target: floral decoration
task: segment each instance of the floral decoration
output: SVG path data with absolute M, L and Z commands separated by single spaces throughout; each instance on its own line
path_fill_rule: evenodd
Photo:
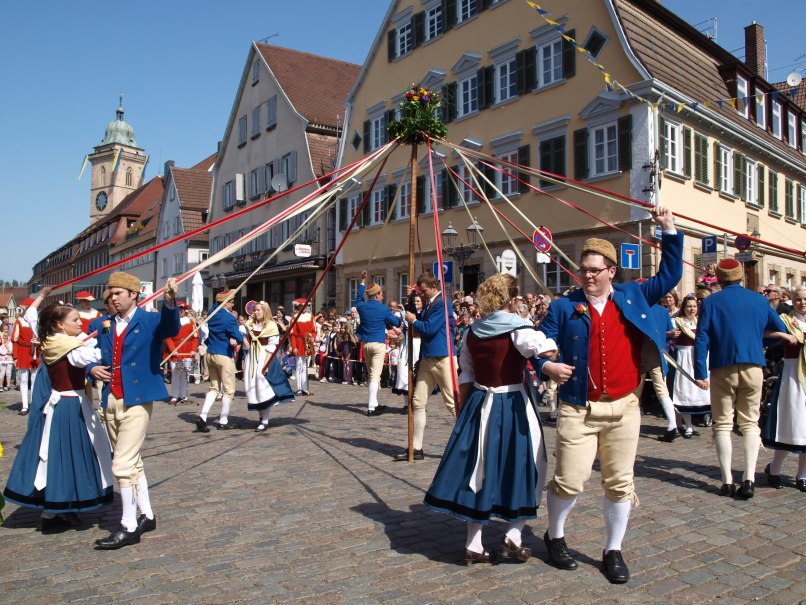
M 398 138 L 403 143 L 409 145 L 417 145 L 425 142 L 427 138 L 444 139 L 447 135 L 447 129 L 443 122 L 435 113 L 441 105 L 441 98 L 439 94 L 417 84 L 413 84 L 404 94 L 404 99 L 399 105 L 399 111 L 400 119 L 392 120 L 386 128 L 391 139 Z
M 111 320 L 106 320 L 102 322 L 102 325 L 105 331 L 105 332 L 109 333 L 111 324 Z
M 588 310 L 587 306 L 582 303 L 580 303 L 575 307 L 575 311 L 577 315 L 582 316 L 588 316 Z

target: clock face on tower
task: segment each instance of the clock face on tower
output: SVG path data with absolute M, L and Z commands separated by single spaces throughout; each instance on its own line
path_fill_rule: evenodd
M 98 211 L 102 211 L 106 208 L 107 204 L 107 200 L 108 200 L 106 192 L 102 191 L 97 194 L 95 202 L 96 207 Z

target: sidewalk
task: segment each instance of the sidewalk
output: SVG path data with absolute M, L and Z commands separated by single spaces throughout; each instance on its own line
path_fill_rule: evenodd
M 668 444 L 656 440 L 664 429 L 659 419 L 645 416 L 636 469 L 640 507 L 634 510 L 623 551 L 633 577 L 627 585 L 610 585 L 599 570 L 604 534 L 598 471 L 594 473 L 570 518 L 566 538 L 571 549 L 579 553 L 580 569 L 571 573 L 548 566 L 542 537 L 546 524 L 544 507 L 528 525 L 523 538 L 536 555 L 525 564 L 464 567 L 456 563 L 464 549 L 465 523 L 427 509 L 421 504 L 452 426 L 439 396 L 431 398 L 423 461 L 411 464 L 390 459 L 406 444 L 406 417 L 395 413 L 366 418 L 366 388 L 310 382 L 313 395 L 273 409 L 268 432 L 256 434 L 257 414 L 247 412 L 242 393 L 237 397 L 230 420 L 242 429 L 195 434 L 193 423 L 208 385 L 191 385 L 193 404 L 178 407 L 157 403 L 144 449 L 145 464 L 159 526 L 139 543 L 116 552 L 94 551 L 93 542 L 118 524 L 120 500 L 108 508 L 84 514 L 85 526 L 52 536 L 35 531 L 39 512 L 7 504 L 0 534 L 0 603 L 232 603 L 402 604 L 449 603 L 706 603 L 797 603 L 806 600 L 806 494 L 794 489 L 795 457 L 789 456 L 782 471 L 791 485 L 782 490 L 767 489 L 762 470 L 772 453 L 761 451 L 756 497 L 748 502 L 718 497 L 720 480 L 709 429 L 700 427 L 701 436 Z M 0 439 L 6 452 L 0 462 L 0 484 L 4 486 L 28 419 L 17 415 L 19 392 L 0 393 Z M 498 548 L 506 524 L 495 522 L 484 533 L 486 548 Z M 383 390 L 380 400 L 399 409 L 404 402 Z M 551 472 L 554 428 L 545 426 Z M 741 467 L 741 449 L 734 443 L 734 469 Z

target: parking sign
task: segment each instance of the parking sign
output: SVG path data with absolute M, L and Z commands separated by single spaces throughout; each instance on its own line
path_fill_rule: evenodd
M 717 236 L 714 235 L 702 237 L 702 254 L 717 254 L 717 244 L 718 246 Z

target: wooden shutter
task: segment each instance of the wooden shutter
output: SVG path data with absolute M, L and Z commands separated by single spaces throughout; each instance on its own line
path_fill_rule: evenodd
M 371 130 L 371 120 L 365 120 L 363 124 L 363 152 L 367 153 L 371 151 L 371 136 L 370 138 Z
M 487 199 L 493 199 L 499 196 L 494 186 L 496 183 L 496 174 L 497 172 L 495 168 L 486 164 L 479 160 L 477 166 L 484 178 L 480 176 L 478 177 L 479 183 L 484 194 Z
M 530 145 L 525 145 L 518 148 L 518 164 L 522 166 L 530 167 Z M 530 178 L 529 174 L 522 172 L 518 172 L 518 178 L 525 182 L 518 182 L 518 192 L 523 194 L 529 191 Z
M 289 162 L 289 166 L 288 183 L 290 184 L 296 182 L 297 178 L 297 152 L 298 151 L 294 150 L 290 152 Z
M 397 184 L 391 184 L 386 187 L 385 197 L 384 212 L 384 221 L 386 216 L 394 201 L 395 196 L 397 191 Z
M 666 121 L 661 117 L 659 120 L 660 146 L 660 165 L 661 169 L 667 169 L 667 148 L 668 144 L 666 128 Z
M 388 58 L 388 62 L 393 62 L 396 57 L 396 41 L 397 33 L 396 29 L 391 29 L 387 34 L 387 42 Z
M 383 136 L 383 140 L 387 143 L 389 142 L 389 138 L 388 129 L 390 123 L 396 118 L 396 114 L 394 108 L 385 112 L 384 121 Z
M 338 218 L 339 216 L 339 231 L 342 232 L 346 231 L 346 228 L 348 224 L 348 198 L 341 198 L 339 201 Z M 351 220 L 351 216 L 349 220 Z
M 692 176 L 692 159 L 691 155 L 692 151 L 692 132 L 690 128 L 684 126 L 683 131 L 683 175 L 689 178 Z
M 485 67 L 481 67 L 477 71 L 476 75 L 477 79 L 477 84 L 478 106 L 479 110 L 483 109 L 489 106 L 490 102 L 489 102 L 487 82 L 487 71 Z
M 539 141 L 539 166 L 540 170 L 548 172 L 554 172 L 554 159 L 552 153 L 553 139 Z M 541 189 L 551 185 L 552 183 L 541 178 L 538 185 Z
M 517 94 L 520 95 L 524 94 L 527 90 L 526 56 L 527 50 L 522 50 L 517 53 L 515 58 L 516 64 Z
M 413 45 L 415 48 L 421 45 L 425 40 L 425 11 L 414 14 L 412 19 Z
M 587 128 L 583 128 L 574 131 L 573 137 L 574 153 L 574 175 L 575 179 L 580 180 L 587 178 L 588 174 L 588 132 Z
M 738 197 L 745 199 L 744 190 L 745 183 L 744 172 L 744 159 L 742 155 L 734 151 L 733 157 L 734 169 L 734 181 L 733 194 Z
M 362 202 L 364 201 L 364 197 L 368 198 L 364 207 L 362 211 L 361 216 L 360 223 L 362 227 L 370 225 L 371 219 L 372 197 L 371 192 L 367 192 L 362 194 Z
M 457 205 L 459 198 L 457 187 L 463 186 L 457 176 L 455 179 L 456 186 L 448 178 L 449 185 L 444 192 L 445 198 L 443 208 L 450 208 Z M 458 174 L 459 165 L 452 166 L 453 174 Z
M 456 100 L 457 82 L 452 82 L 442 86 L 442 101 L 444 108 L 444 116 L 443 121 L 446 123 L 453 121 L 456 116 Z
M 618 136 L 618 167 L 620 171 L 627 171 L 631 170 L 632 164 L 632 115 L 620 117 L 617 123 Z
M 563 78 L 567 79 L 575 75 L 576 49 L 564 38 L 562 38 L 562 50 L 563 72 Z M 570 30 L 565 33 L 571 38 L 575 38 L 575 30 Z
M 719 143 L 715 141 L 713 146 L 714 154 L 714 189 L 721 192 L 721 172 L 722 168 L 721 155 L 721 147 Z
M 757 198 L 757 202 L 760 207 L 763 207 L 765 204 L 765 168 L 762 164 L 757 164 L 757 189 L 758 193 Z
M 447 168 L 446 168 L 441 171 L 440 177 L 442 185 L 441 190 L 441 197 L 437 198 L 437 205 L 432 209 L 435 213 L 439 207 L 443 208 L 449 205 L 447 201 L 450 195 L 451 184 L 449 172 Z
M 444 27 L 445 30 L 451 29 L 456 23 L 457 11 L 456 0 L 442 0 L 442 11 Z
M 524 57 L 525 91 L 534 91 L 537 87 L 537 49 L 535 46 L 531 46 L 523 51 Z
M 426 175 L 419 175 L 416 180 L 416 188 L 417 206 L 416 211 L 418 214 L 422 214 L 425 212 L 426 206 L 427 201 L 425 195 L 425 191 Z

